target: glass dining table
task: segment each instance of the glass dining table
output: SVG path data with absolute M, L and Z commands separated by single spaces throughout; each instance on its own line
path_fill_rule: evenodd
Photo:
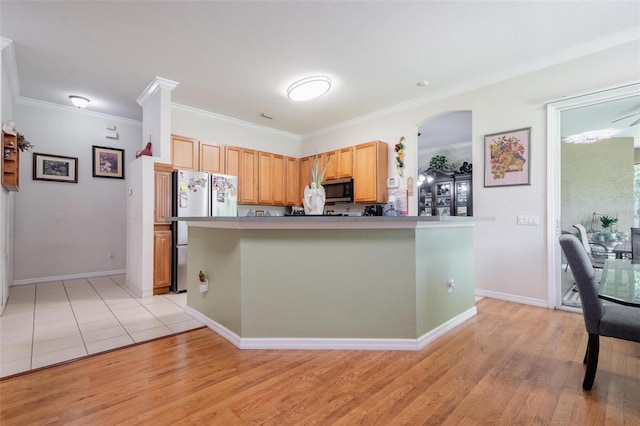
M 609 301 L 629 306 L 640 307 L 640 262 L 627 259 L 605 259 L 600 285 L 599 292 L 599 298 Z

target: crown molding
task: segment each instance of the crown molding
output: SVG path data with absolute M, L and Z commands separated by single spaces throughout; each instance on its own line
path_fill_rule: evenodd
M 265 131 L 288 137 L 300 138 L 300 135 L 264 126 L 215 113 L 176 103 L 171 103 L 172 108 L 178 111 L 197 117 L 212 119 L 258 130 Z
M 386 108 L 312 132 L 302 135 L 303 139 L 307 137 L 316 136 L 377 118 L 383 117 L 413 109 L 441 100 L 484 87 L 539 70 L 566 62 L 601 51 L 635 41 L 640 40 L 640 26 L 635 26 L 606 37 L 566 49 L 562 51 L 519 66 L 509 68 L 499 73 L 469 81 L 453 89 L 438 92 Z
M 69 113 L 109 120 L 132 125 L 142 127 L 142 121 L 134 120 L 118 116 L 81 109 L 71 106 L 62 105 L 50 102 L 23 97 L 18 97 L 14 102 L 18 105 L 26 106 L 44 109 Z
M 144 90 L 141 95 L 137 98 L 136 102 L 142 107 L 149 99 L 152 96 L 159 90 L 161 89 L 170 91 L 174 89 L 179 83 L 175 81 L 156 76 L 149 84 Z
M 19 98 L 20 94 L 20 90 L 18 74 L 13 40 L 1 37 L 0 38 L 0 45 L 2 52 L 2 57 L 4 66 L 7 73 L 7 78 L 13 99 Z

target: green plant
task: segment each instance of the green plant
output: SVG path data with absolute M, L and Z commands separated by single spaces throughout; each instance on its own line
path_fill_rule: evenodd
M 600 217 L 601 224 L 603 228 L 608 228 L 617 223 L 618 222 L 618 218 L 610 217 L 606 215 L 604 215 Z
M 200 270 L 199 273 L 198 277 L 200 282 L 205 282 L 206 280 L 206 276 L 203 272 L 203 271 Z
M 432 157 L 429 164 L 429 168 L 436 169 L 445 169 L 447 165 L 447 160 L 445 156 L 443 155 L 437 155 Z

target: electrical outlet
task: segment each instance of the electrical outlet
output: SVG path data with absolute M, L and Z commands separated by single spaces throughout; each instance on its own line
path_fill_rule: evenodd
M 453 290 L 454 286 L 455 288 L 455 283 L 454 279 L 449 279 L 447 282 L 447 289 L 449 294 L 451 294 Z
M 113 251 L 109 251 L 108 254 L 109 258 L 114 258 L 114 253 Z

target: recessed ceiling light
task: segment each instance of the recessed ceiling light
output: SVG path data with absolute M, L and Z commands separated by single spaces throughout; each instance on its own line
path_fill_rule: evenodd
M 72 103 L 78 108 L 84 108 L 89 104 L 90 100 L 87 98 L 75 95 L 70 95 L 69 97 Z
M 292 84 L 287 90 L 288 98 L 295 101 L 303 101 L 313 99 L 321 96 L 329 91 L 331 87 L 331 78 L 324 76 L 316 76 L 310 77 L 298 81 Z
M 428 81 L 424 80 L 422 81 L 417 82 L 417 85 L 421 87 L 427 86 L 429 84 Z

